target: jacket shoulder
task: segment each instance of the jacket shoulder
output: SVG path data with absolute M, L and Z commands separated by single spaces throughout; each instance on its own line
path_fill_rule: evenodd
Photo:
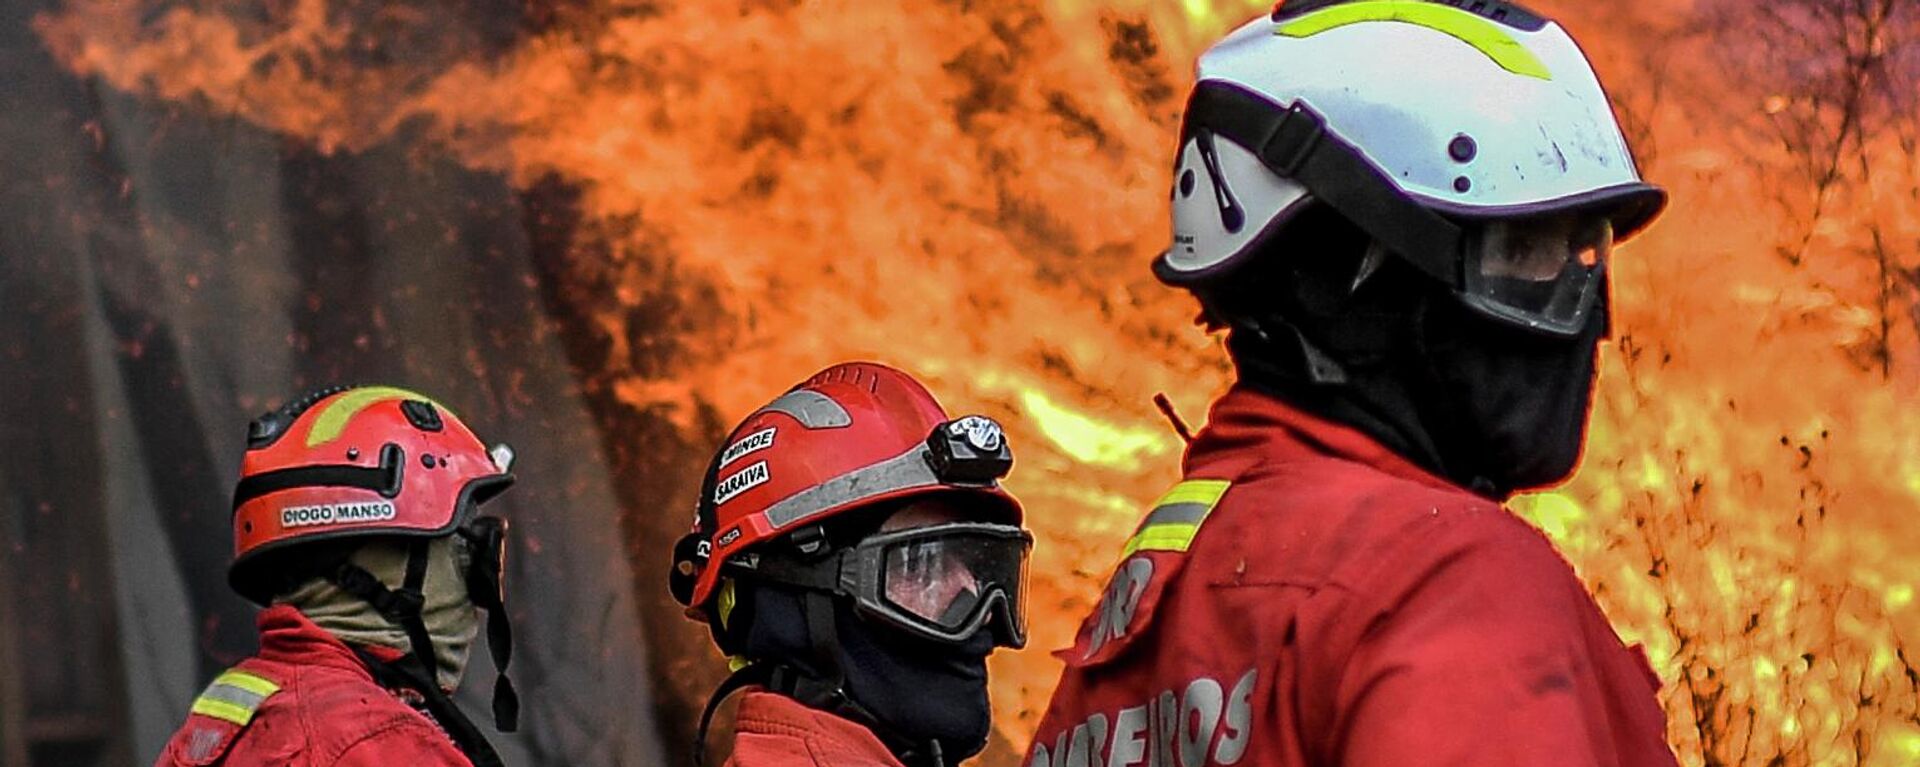
M 1256 466 L 1232 482 L 1195 544 L 1198 560 L 1210 563 L 1208 581 L 1212 585 L 1323 587 L 1353 587 L 1372 565 L 1399 555 L 1409 539 L 1430 533 L 1437 528 L 1462 528 L 1493 534 L 1518 521 L 1493 502 L 1457 488 L 1425 483 L 1393 474 L 1361 463 L 1331 457 Z
M 317 764 L 376 764 L 398 756 L 435 753 L 431 746 L 442 745 L 457 755 L 446 735 L 422 714 L 396 699 L 391 693 L 360 672 L 327 666 L 301 668 L 298 675 L 298 696 L 286 702 L 298 710 L 289 713 L 301 720 L 309 734 L 309 746 Z M 351 753 L 356 757 L 377 752 L 389 755 L 385 759 L 372 761 L 342 761 Z M 407 744 L 419 744 L 408 749 Z
M 409 767 L 471 767 L 471 761 L 457 749 L 438 727 L 423 717 L 417 715 L 407 718 L 393 718 L 360 735 L 325 764 L 329 767 L 381 767 L 385 765 L 403 764 Z
M 220 763 L 232 752 L 269 751 L 281 757 L 290 751 L 277 745 L 281 704 L 293 695 L 287 694 L 288 678 L 271 665 L 253 658 L 215 677 L 192 703 L 187 720 L 168 742 L 155 764 L 195 767 Z

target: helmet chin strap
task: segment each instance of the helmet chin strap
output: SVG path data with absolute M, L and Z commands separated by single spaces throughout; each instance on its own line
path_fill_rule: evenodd
M 342 562 L 328 578 L 342 590 L 367 602 L 389 621 L 401 627 L 408 636 L 411 652 L 397 661 L 386 662 L 359 648 L 353 649 L 382 685 L 412 690 L 422 697 L 426 710 L 477 767 L 503 767 L 499 756 L 481 732 L 440 687 L 436 678 L 436 664 L 432 641 L 423 618 L 425 599 L 423 586 L 428 566 L 429 539 L 421 538 L 410 543 L 404 580 L 401 589 L 389 589 L 376 576 L 350 561 Z M 501 705 L 497 695 L 495 706 L 497 713 Z
M 497 729 L 503 732 L 517 732 L 520 706 L 517 692 L 507 674 L 507 669 L 511 659 L 512 645 L 511 626 L 503 604 L 496 604 L 488 609 L 487 629 L 489 651 L 496 670 L 496 679 L 491 707 Z
M 739 689 L 756 684 L 810 707 L 841 715 L 868 728 L 905 764 L 928 767 L 946 767 L 941 746 L 936 739 L 929 739 L 922 750 L 912 747 L 902 748 L 897 745 L 915 743 L 880 723 L 876 716 L 847 693 L 845 673 L 838 659 L 838 636 L 834 624 L 834 609 L 831 594 L 807 589 L 803 594 L 805 619 L 812 644 L 813 665 L 820 670 L 817 674 L 804 673 L 792 664 L 775 661 L 755 660 L 727 677 L 710 696 L 698 726 L 693 756 L 696 767 L 704 767 L 706 741 L 712 718 L 725 698 Z

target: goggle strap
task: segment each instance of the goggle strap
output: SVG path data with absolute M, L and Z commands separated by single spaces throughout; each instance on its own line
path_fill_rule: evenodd
M 408 544 L 408 559 L 402 588 L 398 591 L 411 605 L 410 612 L 399 621 L 409 638 L 411 653 L 433 688 L 438 691 L 436 656 L 430 634 L 425 626 L 422 613 L 424 606 L 424 582 L 428 566 L 429 539 L 418 538 Z
M 496 728 L 503 732 L 513 732 L 518 730 L 519 699 L 507 672 L 512 653 L 512 635 L 509 620 L 503 607 L 497 606 L 488 610 L 488 641 L 490 654 L 497 673 L 492 703 L 492 707 Z
M 778 556 L 762 555 L 753 566 L 735 559 L 726 562 L 725 572 L 742 577 L 799 587 L 811 591 L 823 591 L 831 593 L 842 593 L 839 577 L 842 559 L 846 552 L 839 552 L 818 561 L 807 563 L 795 562 Z
M 491 705 L 496 729 L 502 732 L 514 732 L 518 730 L 519 699 L 507 672 L 512 657 L 513 641 L 510 621 L 501 598 L 500 588 L 504 575 L 499 569 L 502 559 L 500 552 L 505 543 L 506 528 L 502 522 L 489 517 L 476 517 L 462 533 L 470 541 L 485 548 L 471 559 L 469 567 L 487 571 L 483 588 L 470 595 L 475 605 L 487 611 L 487 638 L 490 657 L 496 670 L 496 681 Z M 464 574 L 470 584 L 476 581 L 471 572 Z
M 844 692 L 845 673 L 838 660 L 839 644 L 834 619 L 835 612 L 831 594 L 820 591 L 808 591 L 803 594 L 804 616 L 813 645 L 815 666 L 825 672 L 826 678 L 818 680 L 826 686 L 830 701 L 847 698 Z
M 1196 130 L 1212 131 L 1254 152 L 1271 171 L 1302 183 L 1314 197 L 1347 217 L 1400 257 L 1451 289 L 1459 289 L 1458 262 L 1465 236 L 1461 228 L 1406 196 L 1355 148 L 1325 128 L 1324 119 L 1301 101 L 1284 108 L 1238 85 L 1210 80 L 1197 83 L 1188 104 L 1182 145 Z

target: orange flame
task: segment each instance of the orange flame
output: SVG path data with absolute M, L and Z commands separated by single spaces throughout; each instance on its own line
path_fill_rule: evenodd
M 1162 244 L 1167 158 L 1191 59 L 1208 41 L 1264 6 L 1256 1 L 991 0 L 969 3 L 603 2 L 544 13 L 511 33 L 398 5 L 286 0 L 253 9 L 73 0 L 35 23 L 46 44 L 73 71 L 152 98 L 202 105 L 337 152 L 400 141 L 531 187 L 555 179 L 579 190 L 590 237 L 610 241 L 608 262 L 585 265 L 617 287 L 594 305 L 617 343 L 626 343 L 620 313 L 677 292 L 698 293 L 711 314 L 669 319 L 704 347 L 644 365 L 630 347 L 608 355 L 614 395 L 636 408 L 665 408 L 691 434 L 704 407 L 730 420 L 825 362 L 880 357 L 922 374 L 952 407 L 982 410 L 1005 421 L 1022 455 L 1011 486 L 1037 512 L 1033 649 L 994 659 L 996 723 L 1023 748 L 1058 672 L 1046 650 L 1065 644 L 1142 506 L 1176 477 L 1179 442 L 1150 404 L 1160 390 L 1192 416 L 1229 380 L 1223 356 L 1189 322 L 1191 303 L 1151 282 L 1144 261 Z M 1565 488 L 1518 499 L 1513 506 L 1557 541 L 1628 640 L 1646 642 L 1664 677 L 1671 740 L 1688 764 L 1902 764 L 1920 761 L 1920 678 L 1903 642 L 1920 631 L 1911 552 L 1920 550 L 1920 426 L 1911 379 L 1920 346 L 1888 277 L 1920 261 L 1913 150 L 1896 135 L 1864 135 L 1833 150 L 1891 161 L 1808 181 L 1767 128 L 1799 114 L 1817 135 L 1827 103 L 1785 91 L 1744 98 L 1681 2 L 1651 9 L 1552 3 L 1554 14 L 1589 46 L 1653 177 L 1675 193 L 1672 211 L 1616 264 L 1616 340 L 1605 356 L 1592 437 L 1581 473 Z

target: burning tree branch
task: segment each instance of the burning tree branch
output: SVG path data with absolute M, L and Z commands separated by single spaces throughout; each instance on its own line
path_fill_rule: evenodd
M 1785 0 L 1767 3 L 1722 3 L 1710 6 L 1702 29 L 1714 40 L 1727 78 L 1743 95 L 1727 113 L 1733 125 L 1755 140 L 1759 163 L 1792 168 L 1802 184 L 1777 186 L 1774 198 L 1791 230 L 1777 252 L 1796 268 L 1810 258 L 1860 257 L 1874 268 L 1870 286 L 1829 286 L 1843 302 L 1868 304 L 1875 318 L 1872 337 L 1852 353 L 1860 363 L 1892 378 L 1894 318 L 1901 316 L 1898 271 L 1920 261 L 1920 245 L 1897 245 L 1885 236 L 1889 227 L 1910 215 L 1914 190 L 1920 190 L 1920 173 L 1916 173 L 1916 135 L 1920 133 L 1920 34 L 1920 3 L 1915 0 Z M 1760 104 L 1758 113 L 1744 105 Z

